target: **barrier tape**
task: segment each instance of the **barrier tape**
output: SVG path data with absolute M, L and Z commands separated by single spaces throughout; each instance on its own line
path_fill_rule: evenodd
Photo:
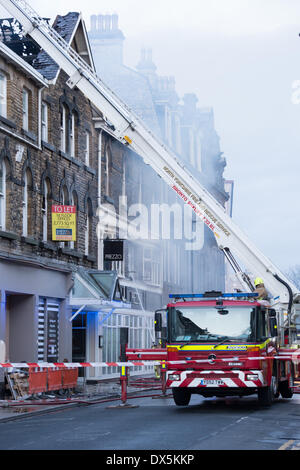
M 296 354 L 282 354 L 277 356 L 251 357 L 238 357 L 236 356 L 228 358 L 214 359 L 212 360 L 208 359 L 168 361 L 146 361 L 148 360 L 140 361 L 116 362 L 96 362 L 74 363 L 49 363 L 45 362 L 31 363 L 0 363 L 0 368 L 67 368 L 102 367 L 130 367 L 156 365 L 160 365 L 163 363 L 167 365 L 205 363 L 214 364 L 218 362 L 233 362 L 253 360 L 270 360 L 268 359 L 291 360 L 294 362 L 300 362 L 300 353 Z

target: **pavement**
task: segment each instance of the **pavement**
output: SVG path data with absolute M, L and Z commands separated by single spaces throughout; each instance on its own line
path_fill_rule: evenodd
M 71 395 L 65 396 L 55 393 L 38 394 L 25 400 L 20 399 L 16 400 L 9 399 L 5 400 L 0 400 L 0 422 L 13 421 L 24 417 L 54 412 L 62 409 L 79 406 L 86 404 L 91 404 L 100 401 L 121 401 L 121 390 L 120 379 L 116 379 L 106 380 L 89 383 L 78 382 L 78 385 Z M 149 390 L 149 387 L 137 387 L 128 385 L 127 390 L 128 396 L 134 395 L 138 392 Z M 149 378 L 153 379 L 153 376 L 144 376 L 140 377 L 134 377 L 134 380 Z M 161 385 L 158 380 L 154 387 Z

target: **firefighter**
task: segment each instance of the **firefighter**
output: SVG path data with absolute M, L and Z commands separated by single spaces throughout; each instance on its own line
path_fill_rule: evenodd
M 269 298 L 267 291 L 265 288 L 263 279 L 259 278 L 256 278 L 254 282 L 255 286 L 255 288 L 254 293 L 258 293 L 259 295 L 257 299 L 258 300 L 268 300 Z

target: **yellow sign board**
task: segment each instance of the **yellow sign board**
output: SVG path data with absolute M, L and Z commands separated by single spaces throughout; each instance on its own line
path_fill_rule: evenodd
M 52 241 L 76 241 L 76 206 L 56 205 L 52 205 Z

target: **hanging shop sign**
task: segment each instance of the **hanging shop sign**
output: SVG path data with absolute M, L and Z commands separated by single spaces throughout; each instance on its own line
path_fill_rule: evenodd
M 76 241 L 76 206 L 58 205 L 52 205 L 52 241 Z
M 123 240 L 115 240 L 107 239 L 109 240 L 104 240 L 104 260 L 107 261 L 123 261 Z

